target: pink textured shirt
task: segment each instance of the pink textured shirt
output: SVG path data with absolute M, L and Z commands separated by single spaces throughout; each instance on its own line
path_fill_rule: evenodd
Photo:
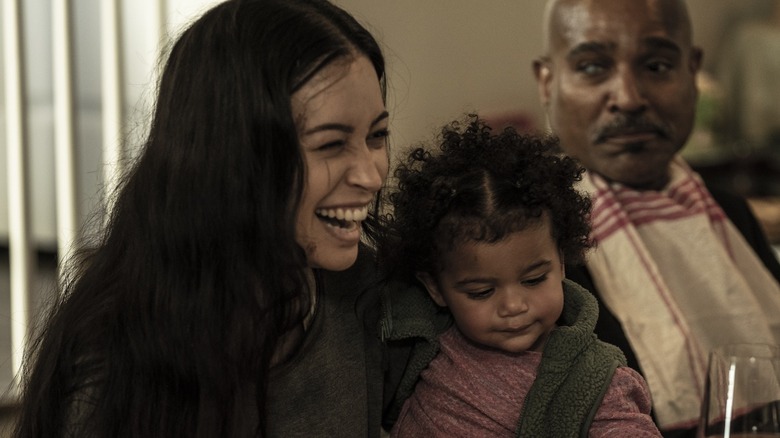
M 481 348 L 466 340 L 454 326 L 440 337 L 441 351 L 423 372 L 412 396 L 406 401 L 391 433 L 391 437 L 514 437 L 524 400 L 534 380 L 542 355 L 537 352 L 526 352 L 514 355 L 495 350 Z M 643 437 L 661 437 L 650 416 L 651 400 L 645 381 L 636 371 L 627 367 L 618 367 L 589 431 L 589 437 L 611 437 L 620 436 Z

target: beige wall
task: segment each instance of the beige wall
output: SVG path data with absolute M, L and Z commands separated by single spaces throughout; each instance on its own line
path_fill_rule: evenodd
M 408 144 L 429 138 L 440 125 L 469 111 L 492 112 L 526 110 L 539 123 L 543 123 L 530 66 L 540 44 L 540 21 L 544 2 L 536 0 L 335 0 L 372 30 L 385 49 L 388 67 L 388 108 L 392 115 L 391 126 L 392 147 L 397 151 Z
M 479 111 L 482 115 L 506 111 L 527 112 L 538 126 L 545 125 L 529 65 L 541 44 L 541 20 L 545 0 L 334 0 L 371 28 L 386 50 L 389 78 L 389 108 L 392 114 L 392 148 L 397 152 L 410 144 L 430 138 L 441 125 L 470 111 Z M 38 246 L 53 248 L 55 240 L 54 159 L 53 153 L 52 88 L 50 0 L 24 0 L 25 28 L 28 36 L 27 79 L 31 163 L 32 231 Z M 100 60 L 98 42 L 100 0 L 80 0 L 72 3 L 76 26 L 74 38 L 76 97 L 78 116 L 79 184 L 82 201 L 81 215 L 85 220 L 100 203 L 101 130 L 100 125 Z M 151 71 L 157 60 L 155 32 L 148 17 L 158 0 L 120 0 L 124 14 L 125 86 L 129 146 L 136 148 L 144 131 L 154 92 Z M 728 38 L 729 23 L 770 8 L 780 0 L 688 0 L 692 11 L 696 40 L 704 47 L 706 66 L 714 65 L 720 40 Z M 170 31 L 175 35 L 182 26 L 218 0 L 167 0 Z M 7 241 L 8 227 L 7 182 L 0 177 L 0 244 Z M 6 175 L 3 126 L 0 122 L 0 176 Z M 0 121 L 4 112 L 0 89 Z
M 539 127 L 544 127 L 544 115 L 540 108 L 530 65 L 533 58 L 538 55 L 541 42 L 541 20 L 545 2 L 541 0 L 333 0 L 353 14 L 373 31 L 385 49 L 388 63 L 389 91 L 388 107 L 392 114 L 392 144 L 396 152 L 409 144 L 428 139 L 440 125 L 468 111 L 478 111 L 486 114 L 507 111 L 523 111 L 529 113 Z M 716 56 L 721 38 L 727 37 L 728 23 L 739 17 L 757 11 L 778 0 L 688 0 L 694 26 L 694 40 L 705 49 L 705 66 L 709 67 Z

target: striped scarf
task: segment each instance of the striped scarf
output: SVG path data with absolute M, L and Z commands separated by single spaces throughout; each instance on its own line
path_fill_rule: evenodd
M 651 391 L 658 421 L 662 430 L 694 426 L 698 419 L 708 352 L 714 347 L 728 343 L 761 342 L 780 344 L 780 287 L 706 189 L 701 179 L 679 156 L 671 164 L 671 177 L 668 186 L 660 191 L 637 191 L 616 183 L 609 183 L 595 173 L 586 173 L 578 188 L 593 198 L 592 231 L 597 247 L 588 255 L 587 266 L 604 302 L 619 320 L 635 352 Z

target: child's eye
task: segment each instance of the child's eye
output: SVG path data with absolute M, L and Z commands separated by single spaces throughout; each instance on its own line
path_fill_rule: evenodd
M 477 300 L 482 300 L 487 298 L 491 296 L 494 290 L 495 289 L 491 288 L 489 289 L 477 292 L 470 292 L 466 295 L 470 298 L 468 299 Z
M 523 285 L 533 286 L 537 285 L 543 282 L 547 279 L 548 275 L 545 273 L 543 275 L 522 281 Z

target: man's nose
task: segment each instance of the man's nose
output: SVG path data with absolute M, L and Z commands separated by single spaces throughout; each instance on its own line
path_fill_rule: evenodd
M 647 100 L 643 88 L 641 80 L 632 68 L 626 66 L 624 67 L 619 67 L 612 81 L 611 94 L 609 102 L 609 108 L 611 112 L 619 112 L 635 114 L 644 111 L 647 107 Z

